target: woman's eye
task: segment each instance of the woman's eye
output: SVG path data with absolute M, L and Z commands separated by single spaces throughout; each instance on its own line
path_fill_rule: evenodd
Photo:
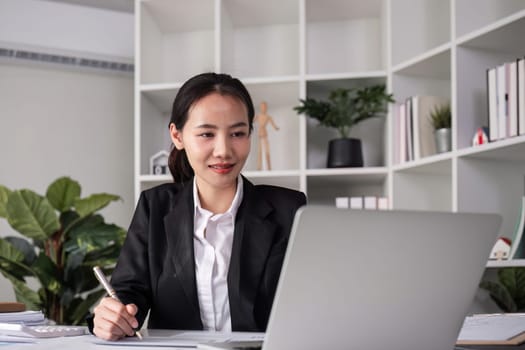
M 214 136 L 214 134 L 210 132 L 207 132 L 199 134 L 200 137 L 206 138 L 210 138 Z
M 246 132 L 242 131 L 237 131 L 239 132 L 234 132 L 233 131 L 232 136 L 237 138 L 244 137 L 246 134 Z

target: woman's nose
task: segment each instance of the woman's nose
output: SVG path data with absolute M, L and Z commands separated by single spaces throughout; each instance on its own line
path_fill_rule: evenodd
M 223 135 L 221 135 L 216 137 L 216 141 L 214 147 L 214 156 L 220 158 L 227 158 L 231 156 L 231 147 L 230 140 L 227 136 Z

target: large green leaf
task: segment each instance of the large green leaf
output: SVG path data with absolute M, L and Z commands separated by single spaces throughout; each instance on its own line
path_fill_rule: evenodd
M 120 242 L 123 234 L 123 229 L 115 225 L 104 223 L 102 216 L 95 215 L 88 218 L 79 225 L 72 229 L 68 236 L 69 238 L 64 246 L 65 250 L 70 253 L 77 252 L 82 252 L 87 253 L 104 248 L 114 243 Z
M 32 310 L 42 310 L 44 305 L 43 301 L 38 293 L 30 289 L 26 284 L 26 283 L 10 277 L 7 277 L 11 282 L 13 286 L 13 290 L 14 290 L 17 301 L 21 302 L 25 304 L 27 309 Z
M 87 265 L 82 265 L 76 269 L 74 274 L 69 275 L 67 281 L 66 279 L 64 283 L 68 286 L 66 287 L 78 294 L 80 294 L 86 291 L 96 288 L 100 285 L 93 272 L 93 266 Z
M 41 284 L 45 289 L 54 294 L 59 294 L 63 287 L 58 268 L 55 264 L 49 257 L 42 253 L 40 253 L 35 261 L 31 267 L 35 272 Z
M 75 208 L 80 216 L 83 217 L 87 216 L 107 206 L 110 202 L 115 201 L 120 199 L 120 197 L 115 195 L 104 193 L 100 193 L 98 194 L 94 194 L 88 197 L 81 199 L 75 200 Z
M 46 192 L 46 196 L 49 201 L 54 208 L 61 212 L 65 211 L 72 207 L 77 199 L 80 198 L 81 188 L 78 182 L 73 180 L 68 177 L 61 177 L 50 184 Z
M 23 252 L 7 240 L 5 239 L 1 239 L 0 237 L 0 257 L 16 262 L 23 262 L 24 260 L 24 256 Z
M 16 230 L 27 237 L 33 239 L 44 240 L 60 229 L 59 221 L 54 209 L 47 199 L 29 190 L 18 190 L 13 192 L 9 195 L 6 210 L 9 224 Z
M 88 264 L 93 267 L 96 266 L 101 266 L 112 265 L 111 261 L 116 261 L 119 255 L 122 245 L 117 243 L 111 244 L 103 248 L 96 250 L 87 253 L 84 259 L 84 264 Z
M 82 221 L 82 218 L 74 211 L 64 211 L 66 212 L 62 212 L 59 219 L 63 228 L 64 235 L 65 235 L 64 239 L 67 240 L 67 237 L 70 230 L 81 221 Z
M 6 218 L 7 216 L 6 206 L 8 198 L 8 197 L 11 192 L 9 189 L 4 186 L 0 185 L 0 217 L 2 217 Z
M 509 292 L 505 287 L 505 286 L 497 282 L 489 281 L 483 281 L 480 283 L 480 287 L 488 291 L 491 297 L 496 304 L 505 312 L 516 312 L 517 308 L 515 303 L 512 298 Z
M 525 306 L 525 268 L 519 267 L 513 267 L 509 268 L 503 268 L 498 271 L 498 278 L 501 284 L 505 286 L 516 305 L 517 310 L 523 309 Z
M 71 254 L 67 254 L 67 260 L 64 269 L 64 279 L 65 285 L 73 286 L 77 283 L 69 283 L 76 278 L 84 279 L 87 276 L 79 276 L 80 268 L 84 260 L 85 254 L 84 252 L 75 252 Z
M 33 276 L 34 272 L 26 265 L 24 263 L 24 253 L 5 239 L 0 239 L 0 270 L 6 275 L 10 275 L 14 278 L 23 281 L 26 276 Z
M 35 275 L 33 271 L 27 266 L 22 263 L 16 262 L 5 258 L 0 255 L 0 271 L 5 277 L 10 276 L 15 279 L 22 281 L 25 281 L 25 277 L 30 277 Z
M 92 292 L 83 300 L 79 298 L 70 304 L 75 307 L 68 307 L 68 323 L 74 325 L 78 325 L 85 324 L 86 320 L 86 316 L 89 314 L 90 310 L 99 299 L 105 294 L 106 294 L 105 290 L 102 289 Z
M 3 238 L 22 253 L 24 257 L 23 262 L 25 265 L 30 266 L 33 262 L 36 257 L 35 248 L 29 241 L 25 239 L 20 237 L 8 236 L 8 237 Z

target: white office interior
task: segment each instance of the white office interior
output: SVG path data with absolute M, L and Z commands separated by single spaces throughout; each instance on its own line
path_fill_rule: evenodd
M 134 119 L 136 89 L 132 67 L 136 54 L 134 0 L 0 0 L 0 184 L 12 189 L 27 188 L 43 193 L 54 179 L 66 175 L 78 181 L 84 194 L 103 192 L 118 194 L 123 200 L 112 203 L 102 211 L 106 220 L 126 228 L 131 218 L 138 190 L 143 184 L 137 178 L 136 159 Z M 493 163 L 461 159 L 471 134 L 455 141 L 456 150 L 451 158 L 446 156 L 425 168 L 424 161 L 410 169 L 401 167 L 370 173 L 379 180 L 367 185 L 373 192 L 388 187 L 387 195 L 397 195 L 399 208 L 408 209 L 416 203 L 426 210 L 430 196 L 438 203 L 438 210 L 479 209 L 490 211 L 507 194 L 522 196 L 507 185 L 494 190 L 495 204 L 480 203 L 479 185 L 469 186 L 470 178 L 456 174 L 472 166 L 472 174 L 487 170 L 487 184 L 500 175 Z M 447 72 L 443 73 L 440 64 L 450 58 L 450 51 L 463 53 L 458 47 L 448 44 L 429 54 L 430 59 L 420 58 L 422 65 L 408 58 L 415 52 L 401 52 L 391 60 L 407 63 L 393 67 L 402 72 L 406 68 L 408 78 L 400 73 L 397 83 L 408 92 L 419 87 L 419 80 L 409 75 L 425 69 L 436 75 L 450 73 L 450 63 Z M 340 181 L 346 174 L 332 176 L 318 169 L 309 170 L 299 159 L 307 159 L 298 145 L 294 165 L 303 169 L 291 187 L 310 190 L 313 195 L 322 196 L 325 189 L 332 196 L 330 178 Z M 91 67 L 46 61 L 50 56 L 77 59 L 86 61 L 118 63 L 113 67 Z M 522 174 L 506 176 L 508 168 L 523 170 L 523 165 L 511 165 L 509 160 L 501 172 L 502 178 L 498 183 L 522 184 Z M 274 86 L 283 86 L 283 95 L 289 95 L 291 90 L 288 86 L 296 84 L 287 80 L 289 65 L 284 64 L 283 72 L 278 72 Z M 11 284 L 0 275 L 0 300 L 15 300 Z M 514 12 L 523 17 L 523 5 L 518 1 L 509 1 L 508 12 L 497 15 L 510 18 Z M 501 203 L 505 208 L 505 230 L 512 230 L 512 219 L 519 211 L 507 210 L 511 204 Z M 388 53 L 356 64 L 384 67 Z M 424 39 L 432 43 L 444 37 L 451 38 L 450 32 L 438 35 L 435 30 Z M 488 296 L 482 293 L 479 301 L 487 311 L 494 310 Z M 13 232 L 4 220 L 0 220 L 0 235 L 7 235 Z M 376 34 L 379 27 L 364 21 L 358 25 Z M 450 79 L 436 83 L 437 89 L 450 90 Z M 303 184 L 309 176 L 320 185 L 317 190 Z M 484 0 L 480 6 L 486 14 L 495 1 Z M 459 8 L 468 2 L 457 0 L 448 3 L 458 3 L 458 12 L 467 13 L 468 9 Z M 474 15 L 463 23 L 481 26 Z M 515 153 L 511 150 L 502 150 L 506 162 Z M 397 176 L 399 188 L 394 190 L 390 179 Z M 293 121 L 305 135 L 306 124 Z M 467 33 L 472 29 L 458 25 L 457 31 Z M 397 17 L 404 7 L 400 6 L 391 10 Z M 333 75 L 337 79 L 361 79 L 356 77 Z M 439 11 L 435 18 L 427 19 L 436 23 L 444 12 Z M 294 114 L 288 106 L 290 96 L 285 96 L 287 113 Z M 145 175 L 144 187 L 150 187 L 156 180 L 150 182 Z M 193 69 L 193 61 L 187 60 L 182 63 Z M 172 77 L 179 79 L 180 74 L 173 68 Z M 433 1 L 440 7 L 452 6 L 438 1 Z M 462 91 L 448 91 L 461 97 Z M 368 41 L 360 44 L 362 48 L 370 46 Z M 284 179 L 293 178 L 284 171 Z M 388 48 L 397 38 L 390 38 Z M 205 12 L 204 18 L 215 18 Z M 525 143 L 522 138 L 515 148 Z M 477 65 L 485 57 L 474 60 Z M 268 92 L 261 87 L 261 96 Z M 21 53 L 22 57 L 15 57 L 15 53 Z M 315 60 L 319 57 L 309 53 Z M 213 67 L 213 53 L 210 59 Z
M 117 194 L 123 199 L 110 205 L 102 211 L 108 221 L 127 228 L 134 206 L 133 181 L 133 73 L 78 67 L 2 56 L 0 62 L 0 184 L 12 189 L 29 188 L 43 195 L 50 182 L 65 174 L 81 183 L 83 195 L 102 192 Z M 115 62 L 133 65 L 134 45 L 133 0 L 84 1 L 0 0 L 0 48 L 5 49 Z M 0 281 L 0 300 L 15 301 L 10 283 L 1 276 Z M 3 219 L 0 223 L 0 231 L 4 236 L 13 232 Z

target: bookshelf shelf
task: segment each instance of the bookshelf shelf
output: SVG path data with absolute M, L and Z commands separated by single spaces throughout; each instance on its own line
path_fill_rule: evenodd
M 525 267 L 525 259 L 514 259 L 510 260 L 502 260 L 498 261 L 492 260 L 487 262 L 487 268 L 495 268 L 516 267 Z
M 522 135 L 486 144 L 468 148 L 458 151 L 458 157 L 465 157 L 494 160 L 517 162 L 525 160 L 525 136 Z
M 451 160 L 453 156 L 451 152 L 447 152 L 445 153 L 437 154 L 423 158 L 418 160 L 412 161 L 406 163 L 393 166 L 392 169 L 396 172 L 411 171 L 434 172 L 442 173 L 442 169 L 444 165 L 448 169 L 448 164 Z
M 413 75 L 420 76 L 441 78 L 441 77 L 450 75 L 450 55 L 451 45 L 450 43 L 446 43 L 398 65 L 392 68 L 393 72 L 397 74 Z

